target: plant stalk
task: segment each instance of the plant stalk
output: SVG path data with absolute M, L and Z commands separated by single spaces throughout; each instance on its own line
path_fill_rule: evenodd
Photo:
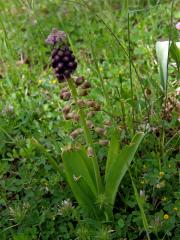
M 73 99 L 74 99 L 76 106 L 79 111 L 80 121 L 83 128 L 84 132 L 85 139 L 87 146 L 91 147 L 93 150 L 93 152 L 94 156 L 90 159 L 92 159 L 93 167 L 96 181 L 97 189 L 98 193 L 102 192 L 102 184 L 99 167 L 97 158 L 94 147 L 93 142 L 90 131 L 86 123 L 85 116 L 83 109 L 79 106 L 77 100 L 78 100 L 78 96 L 76 88 L 74 84 L 74 82 L 72 78 L 71 78 L 67 80 L 68 82 L 69 87 L 71 91 Z

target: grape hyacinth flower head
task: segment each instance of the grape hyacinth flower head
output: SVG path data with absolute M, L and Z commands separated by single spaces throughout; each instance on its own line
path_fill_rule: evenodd
M 57 30 L 58 29 L 53 29 L 52 31 L 46 40 L 46 43 L 50 44 L 53 48 L 52 47 L 51 60 L 51 65 L 57 78 L 59 82 L 60 83 L 65 81 L 71 77 L 71 74 L 73 74 L 77 67 L 77 63 L 73 54 L 72 50 L 71 50 L 67 40 L 67 37 L 65 32 Z

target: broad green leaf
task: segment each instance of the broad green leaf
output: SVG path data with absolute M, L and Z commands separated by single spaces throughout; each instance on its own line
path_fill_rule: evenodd
M 97 186 L 96 182 L 96 178 L 95 177 L 93 165 L 92 160 L 93 162 L 93 157 L 87 157 L 87 154 L 85 150 L 83 149 L 82 148 L 80 152 L 79 150 L 79 153 L 81 156 L 83 160 L 85 165 L 86 165 L 86 167 L 88 170 L 92 180 L 94 184 L 94 186 Z
M 167 86 L 167 81 L 168 75 L 167 77 L 168 70 L 167 72 L 168 66 L 168 58 L 170 43 L 169 41 L 158 41 L 156 44 L 156 52 L 159 64 L 160 71 L 161 85 L 164 91 L 166 90 Z
M 111 138 L 110 145 L 108 151 L 108 153 L 106 165 L 105 176 L 105 181 L 106 179 L 106 178 L 109 173 L 110 168 L 114 162 L 114 160 L 117 158 L 119 151 L 120 146 L 119 141 L 119 132 L 116 128 L 113 133 Z
M 133 139 L 130 145 L 125 147 L 121 150 L 115 160 L 113 160 L 113 164 L 111 165 L 107 175 L 106 177 L 105 188 L 105 192 L 106 196 L 109 201 L 110 205 L 113 206 L 118 189 L 119 185 L 120 185 L 121 181 L 125 174 L 136 152 L 139 145 L 143 138 L 144 134 L 142 133 L 137 133 Z
M 78 202 L 81 206 L 86 208 L 89 212 L 94 211 L 93 208 L 95 207 L 94 204 L 96 200 L 97 191 L 96 189 L 90 173 L 85 162 L 90 160 L 88 157 L 84 158 L 84 154 L 83 150 L 73 150 L 69 151 L 64 151 L 62 157 L 64 165 L 65 174 L 68 182 Z

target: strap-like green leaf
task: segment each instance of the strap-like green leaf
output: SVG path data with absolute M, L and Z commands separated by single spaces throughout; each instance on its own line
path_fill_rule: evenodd
M 80 152 L 79 150 L 79 153 L 81 156 L 83 160 L 85 165 L 86 165 L 86 167 L 88 170 L 92 180 L 93 180 L 95 186 L 96 186 L 95 177 L 93 165 L 92 160 L 93 162 L 93 157 L 87 157 L 87 155 L 86 151 L 82 148 Z
M 119 186 L 121 181 L 125 174 L 128 169 L 128 165 L 129 166 L 131 162 L 144 135 L 143 133 L 140 133 L 136 134 L 131 143 L 129 146 L 127 146 L 119 152 L 118 156 L 113 160 L 113 164 L 110 167 L 110 168 L 106 177 L 105 188 L 105 192 L 106 196 L 109 201 L 110 205 L 113 206 L 118 189 Z
M 80 205 L 84 207 L 90 211 L 93 211 L 95 201 L 97 194 L 97 190 L 94 184 L 94 182 L 91 176 L 91 172 L 89 170 L 87 166 L 89 164 L 85 161 L 90 161 L 90 159 L 84 154 L 83 150 L 73 150 L 69 151 L 64 151 L 62 157 L 64 165 L 65 174 L 68 182 L 76 198 Z
M 106 164 L 105 177 L 105 182 L 106 180 L 107 175 L 109 175 L 109 171 L 112 165 L 117 157 L 119 153 L 120 144 L 119 143 L 119 132 L 116 128 L 112 134 L 112 135 L 109 148 L 108 151 L 108 155 Z

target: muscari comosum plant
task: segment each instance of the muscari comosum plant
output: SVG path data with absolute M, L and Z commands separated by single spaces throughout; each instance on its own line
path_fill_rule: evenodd
M 62 157 L 64 170 L 67 181 L 70 186 L 75 197 L 80 206 L 85 209 L 88 215 L 95 218 L 107 221 L 113 220 L 113 208 L 118 188 L 124 175 L 127 171 L 130 164 L 144 135 L 142 132 L 137 133 L 133 138 L 130 144 L 121 149 L 120 146 L 120 135 L 118 129 L 113 125 L 113 133 L 109 144 L 106 139 L 102 139 L 98 142 L 102 145 L 108 145 L 108 153 L 106 162 L 105 175 L 101 176 L 100 170 L 92 136 L 91 131 L 93 127 L 93 123 L 87 118 L 94 116 L 95 112 L 100 110 L 100 106 L 93 100 L 82 100 L 83 96 L 88 95 L 91 84 L 82 77 L 74 78 L 72 76 L 77 67 L 77 63 L 68 43 L 66 34 L 64 32 L 53 29 L 46 42 L 52 46 L 51 64 L 59 83 L 66 85 L 61 89 L 60 98 L 67 102 L 62 111 L 65 119 L 68 120 L 72 120 L 80 123 L 81 128 L 75 129 L 71 134 L 71 136 L 74 140 L 80 134 L 84 134 L 85 140 L 84 146 L 82 145 L 69 148 L 62 152 Z M 98 127 L 93 129 L 100 135 L 104 135 L 105 131 L 103 128 Z M 71 111 L 73 106 L 75 107 L 75 111 Z M 70 100 L 72 104 L 68 104 Z

